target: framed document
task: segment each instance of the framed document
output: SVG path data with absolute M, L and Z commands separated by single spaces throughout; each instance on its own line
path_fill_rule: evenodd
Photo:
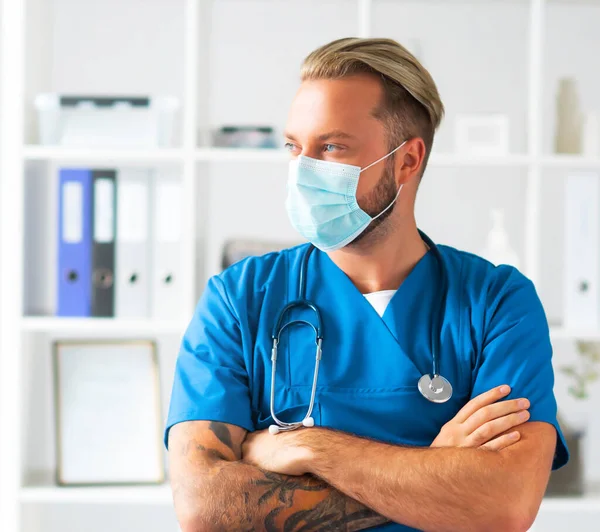
M 155 343 L 148 341 L 120 341 L 88 342 L 77 340 L 54 342 L 54 364 L 56 427 L 57 481 L 58 485 L 96 485 L 161 483 L 165 479 L 162 443 L 162 430 L 158 360 Z

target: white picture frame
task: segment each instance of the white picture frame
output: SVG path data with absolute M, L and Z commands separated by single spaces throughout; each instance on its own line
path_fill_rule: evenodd
M 61 486 L 145 484 L 159 484 L 165 481 L 164 455 L 162 441 L 162 420 L 160 404 L 160 386 L 156 345 L 151 341 L 92 341 L 70 340 L 54 342 L 53 351 L 55 395 L 56 445 L 56 483 Z
M 493 114 L 489 115 L 458 115 L 455 120 L 455 135 L 456 149 L 458 153 L 463 154 L 477 156 L 503 156 L 508 154 L 510 149 L 509 122 L 508 116 L 500 114 Z

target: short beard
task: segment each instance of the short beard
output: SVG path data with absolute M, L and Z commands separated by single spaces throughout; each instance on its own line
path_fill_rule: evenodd
M 369 216 L 374 217 L 380 213 L 394 201 L 398 192 L 394 174 L 394 154 L 386 162 L 384 172 L 379 181 L 371 192 L 360 200 L 361 207 Z M 362 247 L 366 244 L 369 245 L 387 234 L 387 224 L 383 224 L 393 212 L 395 206 L 392 206 L 380 216 L 376 219 L 372 221 L 362 233 L 347 246 L 350 247 Z M 378 233 L 371 238 L 369 243 L 363 240 L 374 232 Z

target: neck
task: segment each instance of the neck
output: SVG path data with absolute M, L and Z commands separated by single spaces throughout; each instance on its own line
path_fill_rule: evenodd
M 350 279 L 361 293 L 370 293 L 385 290 L 396 290 L 420 260 L 427 252 L 428 248 L 419 235 L 414 218 L 399 223 L 391 216 L 377 229 L 384 229 L 383 225 L 394 225 L 394 230 L 388 231 L 375 231 L 360 242 L 353 246 L 351 245 L 337 251 L 329 253 L 331 259 Z

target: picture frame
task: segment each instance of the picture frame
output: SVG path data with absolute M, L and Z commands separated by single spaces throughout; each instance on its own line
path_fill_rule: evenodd
M 509 122 L 508 115 L 496 114 L 488 115 L 457 115 L 455 125 L 455 133 L 456 149 L 458 153 L 479 156 L 503 156 L 508 154 L 510 149 Z
M 56 483 L 60 486 L 95 486 L 160 484 L 165 481 L 164 453 L 163 449 L 160 383 L 158 357 L 156 345 L 153 341 L 139 340 L 61 340 L 53 342 L 56 460 Z

